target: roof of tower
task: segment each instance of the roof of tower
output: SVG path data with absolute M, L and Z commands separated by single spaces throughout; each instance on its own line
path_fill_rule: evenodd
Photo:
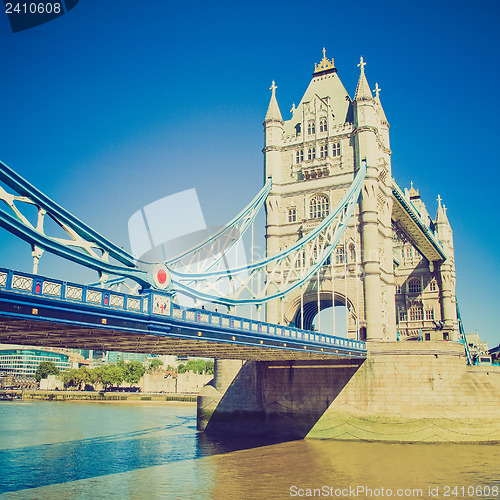
M 313 77 L 298 106 L 292 108 L 292 119 L 285 121 L 285 135 L 295 135 L 295 127 L 298 123 L 302 123 L 307 114 L 312 112 L 315 106 L 313 101 L 317 101 L 316 105 L 332 114 L 332 120 L 334 125 L 342 125 L 347 122 L 352 122 L 352 117 L 350 117 L 351 105 L 351 98 L 339 78 L 333 60 L 326 59 L 326 51 L 324 51 L 323 58 L 320 63 L 316 63 Z
M 361 56 L 359 66 L 361 71 L 356 90 L 354 100 L 356 101 L 363 100 L 372 99 L 372 93 L 368 84 L 364 71 L 364 67 L 366 64 Z
M 381 91 L 381 89 L 378 85 L 378 83 L 375 84 L 375 89 L 372 91 L 376 93 L 375 94 L 374 100 L 376 104 L 376 110 L 380 121 L 384 123 L 385 122 L 388 126 L 388 121 L 387 119 L 381 103 L 380 97 L 379 95 Z
M 449 222 L 446 213 L 446 207 L 441 204 L 442 199 L 438 194 L 438 200 L 437 198 L 438 203 L 438 207 L 435 222 L 437 224 L 441 223 L 445 223 L 449 224 Z
M 265 119 L 265 122 L 272 121 L 278 121 L 283 123 L 283 120 L 275 94 L 277 87 L 273 79 L 270 89 L 272 93 Z

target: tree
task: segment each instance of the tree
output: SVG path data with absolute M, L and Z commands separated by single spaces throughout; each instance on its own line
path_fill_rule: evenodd
M 39 364 L 35 373 L 35 377 L 38 383 L 42 378 L 46 378 L 50 375 L 57 375 L 61 372 L 54 363 L 50 361 L 41 361 Z
M 156 358 L 151 361 L 150 361 L 148 370 L 151 371 L 155 371 L 159 369 L 160 367 L 164 365 L 163 361 L 157 358 Z
M 208 361 L 201 359 L 195 360 L 189 360 L 186 365 L 180 364 L 178 367 L 178 373 L 182 374 L 188 371 L 192 371 L 199 374 L 214 374 L 214 365 L 213 361 Z
M 76 387 L 80 390 L 84 389 L 87 384 L 93 385 L 95 377 L 93 371 L 94 370 L 90 370 L 85 366 L 83 366 L 78 369 L 71 369 L 63 373 L 63 380 L 66 387 Z
M 138 383 L 144 374 L 146 370 L 144 366 L 141 362 L 137 361 L 132 361 L 128 363 L 125 363 L 125 367 L 122 368 L 124 375 L 124 381 L 132 385 Z
M 111 364 L 95 368 L 94 371 L 96 374 L 97 382 L 101 383 L 105 390 L 109 387 L 115 385 L 120 385 L 124 378 L 123 370 L 115 364 Z

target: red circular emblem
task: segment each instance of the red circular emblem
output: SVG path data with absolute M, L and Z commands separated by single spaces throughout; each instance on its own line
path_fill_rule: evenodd
M 159 269 L 157 273 L 157 278 L 158 282 L 162 285 L 166 283 L 167 279 L 167 275 L 164 269 Z

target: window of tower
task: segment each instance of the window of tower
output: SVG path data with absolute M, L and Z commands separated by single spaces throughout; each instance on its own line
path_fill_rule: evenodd
M 316 156 L 316 149 L 314 148 L 309 148 L 308 151 L 308 160 L 314 160 Z
M 421 291 L 421 282 L 419 278 L 414 278 L 416 279 L 412 279 L 409 283 L 408 288 L 409 293 L 420 293 Z
M 423 319 L 423 309 L 421 304 L 415 304 L 410 307 L 409 313 L 410 321 L 422 321 Z
M 327 121 L 326 117 L 322 117 L 320 120 L 320 132 L 326 132 L 327 130 Z
M 295 161 L 296 159 L 295 163 L 298 164 L 302 163 L 304 160 L 304 151 L 302 150 L 298 150 L 297 152 L 296 150 Z
M 328 145 L 323 145 L 321 146 L 320 147 L 320 157 L 323 158 L 327 157 L 328 155 Z
M 340 156 L 341 151 L 340 148 L 340 142 L 338 142 L 332 144 L 332 153 L 334 157 Z
M 356 262 L 356 253 L 354 244 L 351 244 L 349 247 L 349 258 L 350 262 Z
M 288 222 L 296 222 L 297 218 L 297 215 L 296 208 L 289 208 L 288 211 Z
M 315 133 L 315 122 L 314 120 L 310 120 L 308 123 L 308 135 L 316 134 Z
M 314 197 L 310 201 L 310 218 L 321 218 L 326 217 L 329 213 L 329 202 L 327 197 L 323 195 L 319 195 Z
M 336 248 L 336 264 L 343 264 L 345 261 L 345 250 L 343 246 L 340 246 Z

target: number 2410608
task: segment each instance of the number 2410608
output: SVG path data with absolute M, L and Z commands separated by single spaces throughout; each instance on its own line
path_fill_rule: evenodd
M 5 3 L 6 10 L 6 14 L 53 14 L 51 13 L 57 14 L 61 13 L 61 3 L 56 2 L 54 3 Z

